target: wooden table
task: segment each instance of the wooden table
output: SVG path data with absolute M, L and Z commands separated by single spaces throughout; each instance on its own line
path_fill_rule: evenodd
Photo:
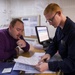
M 32 56 L 35 52 L 46 52 L 42 49 L 43 50 L 35 48 L 31 45 L 30 47 L 30 51 L 25 53 L 21 54 L 23 56 L 28 57 Z M 56 73 L 42 73 L 44 74 L 41 73 L 39 74 L 34 74 L 37 75 L 59 75 Z

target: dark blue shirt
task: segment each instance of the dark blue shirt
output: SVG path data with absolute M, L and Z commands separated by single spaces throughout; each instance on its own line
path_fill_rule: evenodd
M 45 52 L 51 55 L 51 58 L 57 51 L 57 49 L 62 59 L 62 61 L 56 61 L 50 62 L 48 63 L 49 67 L 50 70 L 55 71 L 61 70 L 62 71 L 65 73 L 70 73 L 74 72 L 75 74 L 75 24 L 72 20 L 67 17 L 65 24 L 63 29 L 62 29 L 59 27 L 57 27 L 55 35 L 53 39 L 53 41 L 50 45 L 47 51 Z

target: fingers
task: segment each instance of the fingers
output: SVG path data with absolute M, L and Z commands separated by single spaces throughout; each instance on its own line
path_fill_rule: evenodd
M 22 48 L 26 46 L 26 42 L 24 40 L 20 39 L 15 43 L 18 43 L 16 44 Z
M 42 56 L 39 62 L 39 63 L 42 62 L 46 62 L 50 59 L 50 55 L 48 54 L 44 54 L 46 55 Z
M 34 68 L 37 69 L 39 72 L 40 67 L 39 69 L 39 65 Z
M 43 63 L 39 64 L 36 66 L 35 67 L 38 71 L 42 72 L 48 70 L 48 63 Z
M 41 59 L 41 61 L 43 61 L 44 62 L 47 58 L 45 54 Z
M 38 64 L 35 66 L 35 70 L 36 69 L 41 72 L 41 65 L 40 67 L 41 64 L 42 63 Z
M 50 59 L 48 56 L 47 61 Z

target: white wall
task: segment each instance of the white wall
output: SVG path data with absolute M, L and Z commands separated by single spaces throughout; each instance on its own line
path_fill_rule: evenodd
M 44 25 L 48 26 L 50 37 L 53 37 L 55 32 L 55 28 L 54 28 L 45 22 L 45 18 L 43 14 L 43 11 L 46 6 L 50 3 L 53 2 L 58 3 L 61 7 L 63 11 L 63 13 L 67 16 L 69 16 L 74 22 L 75 20 L 75 15 L 74 17 L 75 13 L 75 0 L 0 0 L 0 11 L 1 9 L 0 14 L 0 24 L 4 24 L 9 23 L 11 18 L 14 17 L 20 17 L 30 15 L 41 15 L 41 24 L 39 25 Z
M 10 2 L 9 4 L 10 0 L 0 0 L 0 25 L 7 24 L 10 19 Z

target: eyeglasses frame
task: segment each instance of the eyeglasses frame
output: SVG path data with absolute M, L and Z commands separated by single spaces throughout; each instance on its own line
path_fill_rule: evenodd
M 47 22 L 45 23 L 49 22 L 53 22 L 54 19 L 57 13 L 56 11 L 55 15 L 50 19 L 45 21 Z

